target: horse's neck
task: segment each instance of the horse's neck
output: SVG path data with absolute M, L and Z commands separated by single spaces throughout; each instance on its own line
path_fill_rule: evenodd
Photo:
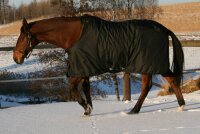
M 53 44 L 64 49 L 66 49 L 68 48 L 76 42 L 80 37 L 82 32 L 83 26 L 83 24 L 78 20 L 74 21 L 67 22 L 67 23 L 63 21 L 62 24 L 60 21 L 59 24 L 55 24 L 55 21 L 52 25 L 52 26 L 48 24 L 49 25 L 42 24 L 44 25 L 38 24 L 37 26 L 37 23 L 33 29 L 34 33 L 36 33 L 36 36 L 40 43 L 41 42 L 46 42 L 52 44 Z M 42 32 L 41 30 L 42 28 Z

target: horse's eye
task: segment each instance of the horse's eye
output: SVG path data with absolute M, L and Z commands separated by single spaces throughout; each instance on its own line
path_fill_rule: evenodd
M 21 40 L 22 42 L 24 39 L 24 37 L 22 37 Z

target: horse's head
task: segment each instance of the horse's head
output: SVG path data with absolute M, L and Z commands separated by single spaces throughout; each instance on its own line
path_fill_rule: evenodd
M 23 23 L 22 24 L 20 36 L 18 38 L 16 46 L 14 50 L 13 57 L 14 61 L 18 64 L 22 64 L 24 62 L 24 58 L 28 58 L 30 55 L 34 46 L 36 46 L 38 41 L 37 42 L 36 36 L 32 33 L 31 33 L 29 24 L 27 23 L 26 19 L 23 19 Z

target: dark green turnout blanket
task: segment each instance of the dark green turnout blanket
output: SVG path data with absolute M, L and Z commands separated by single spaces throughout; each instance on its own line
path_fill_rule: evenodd
M 129 73 L 157 74 L 165 73 L 169 71 L 169 44 L 168 35 L 165 27 L 158 23 L 153 21 L 147 20 L 131 20 L 120 22 L 116 22 L 106 21 L 94 16 L 85 15 L 80 18 L 84 24 L 84 28 L 82 34 L 80 38 L 76 43 L 66 50 L 68 54 L 68 70 L 67 77 L 84 77 L 93 76 L 101 74 L 108 72 L 114 73 L 122 71 Z

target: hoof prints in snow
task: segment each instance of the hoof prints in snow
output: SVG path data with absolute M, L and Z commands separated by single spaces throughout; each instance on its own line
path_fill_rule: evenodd
M 91 122 L 92 130 L 93 131 L 92 134 L 98 134 L 98 129 L 96 124 L 97 122 L 97 117 L 92 117 L 92 124 Z

